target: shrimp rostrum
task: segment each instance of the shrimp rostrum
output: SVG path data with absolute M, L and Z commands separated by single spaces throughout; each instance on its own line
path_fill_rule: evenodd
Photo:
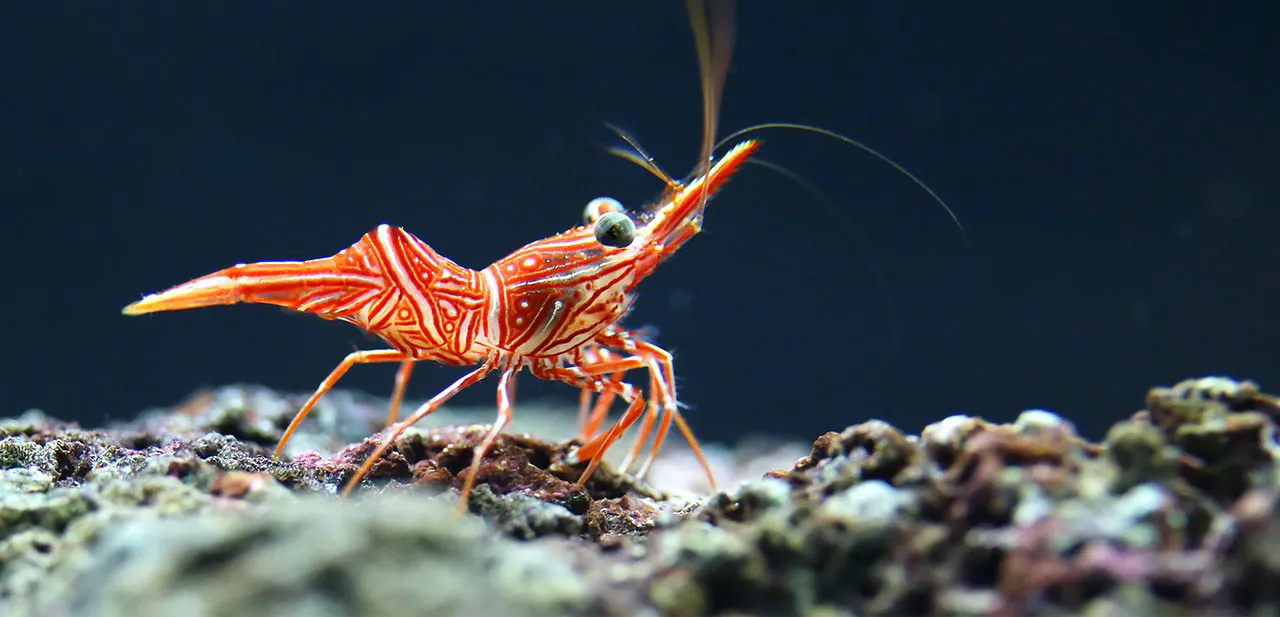
M 279 457 L 288 439 L 315 404 L 354 364 L 399 363 L 390 419 L 383 438 L 341 492 L 345 497 L 408 428 L 431 414 L 459 392 L 497 373 L 497 418 L 476 446 L 457 506 L 463 511 L 483 457 L 512 418 L 515 381 L 524 368 L 540 379 L 563 382 L 606 401 L 621 399 L 627 409 L 606 431 L 589 430 L 576 456 L 588 462 L 579 482 L 584 484 L 622 433 L 644 415 L 639 444 L 656 428 L 650 462 L 672 421 L 689 442 L 712 483 L 711 471 L 679 409 L 671 354 L 619 323 L 633 305 L 635 287 L 700 231 L 707 201 L 758 148 L 755 140 L 742 141 L 716 160 L 712 157 L 715 117 L 729 53 L 729 3 L 716 4 L 714 33 L 701 2 L 689 1 L 703 77 L 704 123 L 702 163 L 687 183 L 668 177 L 642 155 L 630 156 L 668 182 L 663 197 L 649 207 L 628 211 L 612 200 L 596 200 L 588 210 L 588 223 L 527 245 L 477 271 L 453 262 L 404 229 L 383 223 L 332 257 L 300 261 L 242 263 L 144 297 L 123 309 L 129 315 L 240 303 L 271 304 L 356 325 L 385 342 L 389 348 L 352 352 L 327 376 L 295 416 L 274 452 Z M 421 360 L 474 368 L 399 421 L 394 421 L 412 366 Z M 647 370 L 651 376 L 649 402 L 623 375 L 635 369 Z

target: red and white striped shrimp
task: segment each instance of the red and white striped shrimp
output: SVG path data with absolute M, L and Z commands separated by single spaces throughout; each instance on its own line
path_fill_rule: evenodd
M 147 296 L 123 309 L 129 315 L 247 302 L 276 305 L 356 325 L 386 342 L 390 348 L 352 352 L 336 366 L 297 413 L 275 450 L 276 457 L 313 405 L 355 364 L 400 363 L 386 435 L 341 492 L 347 496 L 401 434 L 464 389 L 497 372 L 497 418 L 475 449 L 457 507 L 462 512 L 484 456 L 511 418 L 516 375 L 525 368 L 540 379 L 560 381 L 602 396 L 602 411 L 615 396 L 628 404 L 624 415 L 607 430 L 594 435 L 604 417 L 595 417 L 583 432 L 591 438 L 578 449 L 579 460 L 590 460 L 579 481 L 585 483 L 610 447 L 647 407 L 639 389 L 621 377 L 633 368 L 649 370 L 653 409 L 646 420 L 636 451 L 656 421 L 658 428 L 653 454 L 673 420 L 689 442 L 713 485 L 715 479 L 678 407 L 671 353 L 618 325 L 633 304 L 635 287 L 700 230 L 708 198 L 758 149 L 756 140 L 742 141 L 712 164 L 716 113 L 732 43 L 732 2 L 713 2 L 714 32 L 701 1 L 688 0 L 703 76 L 705 126 L 701 170 L 687 183 L 675 181 L 638 156 L 629 156 L 666 180 L 668 186 L 662 200 L 648 208 L 627 212 L 610 200 L 598 201 L 586 224 L 529 244 L 479 271 L 452 262 L 405 229 L 383 224 L 334 256 L 312 260 L 239 264 Z M 476 367 L 399 421 L 394 422 L 413 364 L 422 361 Z
M 635 151 L 613 151 L 651 171 L 668 185 L 663 197 L 649 207 L 629 212 L 612 199 L 597 199 L 587 206 L 585 224 L 525 246 L 479 271 L 452 262 L 405 229 L 383 224 L 331 257 L 303 261 L 242 263 L 147 296 L 122 309 L 130 315 L 240 303 L 271 304 L 351 323 L 385 341 L 390 348 L 351 352 L 331 371 L 294 417 L 274 451 L 278 458 L 293 433 L 317 402 L 354 364 L 399 363 L 385 436 L 342 490 L 346 497 L 401 435 L 462 390 L 498 372 L 496 419 L 477 446 L 460 494 L 457 511 L 464 511 L 482 459 L 512 417 L 516 375 L 526 368 L 537 378 L 563 382 L 581 389 L 580 429 L 584 443 L 576 452 L 578 459 L 589 461 L 578 483 L 585 483 L 613 444 L 644 414 L 637 441 L 622 468 L 631 466 L 655 426 L 657 431 L 640 475 L 648 470 L 673 421 L 689 443 L 714 489 L 715 480 L 693 434 L 680 413 L 671 355 L 640 332 L 623 329 L 619 323 L 630 309 L 639 283 L 701 230 L 705 207 L 711 196 L 753 155 L 760 142 L 745 139 L 713 161 L 719 104 L 733 45 L 733 0 L 697 0 L 686 0 L 699 58 L 704 105 L 701 162 L 693 177 L 684 183 L 667 176 L 633 140 L 619 132 Z M 421 360 L 474 368 L 398 422 L 398 409 L 414 365 Z M 897 164 L 858 142 L 826 130 L 797 124 L 772 123 L 753 126 L 730 135 L 729 140 L 761 128 L 791 128 L 817 132 L 854 145 L 883 160 L 924 188 L 955 219 L 949 208 L 930 189 Z M 624 375 L 635 368 L 649 371 L 649 404 Z M 615 397 L 628 404 L 624 414 L 606 430 L 598 432 Z

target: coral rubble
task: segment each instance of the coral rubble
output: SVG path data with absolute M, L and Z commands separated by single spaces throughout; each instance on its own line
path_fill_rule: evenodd
M 697 495 L 690 482 L 638 482 L 604 463 L 585 487 L 574 484 L 583 467 L 570 456 L 577 442 L 539 431 L 503 435 L 483 462 L 468 516 L 454 517 L 451 508 L 483 427 L 457 417 L 407 432 L 349 501 L 334 495 L 378 442 L 366 432 L 380 405 L 350 393 L 333 392 L 298 434 L 287 458 L 273 461 L 270 451 L 299 401 L 266 389 L 235 386 L 204 393 L 175 409 L 154 411 L 125 425 L 89 430 L 32 412 L 0 421 L 0 615 L 480 615 L 1259 615 L 1280 613 L 1280 445 L 1275 441 L 1280 402 L 1251 383 L 1207 377 L 1149 391 L 1144 408 L 1114 425 L 1100 444 L 1082 439 L 1068 420 L 1042 410 L 1025 411 L 1009 425 L 961 415 L 945 418 L 914 436 L 874 419 L 823 435 L 790 461 L 761 474 L 766 453 L 786 453 L 785 445 L 758 449 L 753 461 L 721 453 L 722 477 L 746 479 L 717 494 Z

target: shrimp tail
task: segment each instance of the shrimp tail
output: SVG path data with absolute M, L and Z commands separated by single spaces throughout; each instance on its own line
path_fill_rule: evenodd
M 370 239 L 367 235 L 360 242 L 330 257 L 301 261 L 279 261 L 238 264 L 197 278 L 157 293 L 149 294 L 125 307 L 122 312 L 126 315 L 132 315 L 243 303 L 269 304 L 330 318 L 338 317 L 359 307 L 361 301 L 385 288 L 386 278 L 369 266 L 379 260 L 362 258 L 361 253 L 367 250 Z

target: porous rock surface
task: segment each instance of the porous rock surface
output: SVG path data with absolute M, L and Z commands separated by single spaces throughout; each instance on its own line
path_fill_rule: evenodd
M 1100 444 L 1081 439 L 1069 421 L 1046 411 L 1025 411 L 1010 425 L 964 416 L 943 418 L 915 437 L 875 419 L 819 436 L 806 451 L 762 471 L 760 463 L 787 452 L 786 446 L 754 450 L 751 458 L 712 451 L 727 491 L 699 495 L 695 481 L 646 484 L 618 474 L 607 462 L 584 487 L 574 484 L 583 467 L 569 456 L 577 442 L 536 432 L 504 434 L 484 462 L 465 517 L 452 515 L 461 478 L 484 427 L 463 420 L 409 431 L 349 501 L 334 495 L 378 442 L 366 434 L 382 403 L 341 391 L 329 395 L 278 462 L 269 455 L 300 398 L 238 385 L 200 394 L 178 408 L 153 411 L 130 423 L 101 429 L 79 428 L 34 411 L 0 421 L 0 614 L 17 616 L 472 615 L 1265 615 L 1280 612 L 1280 464 L 1275 431 L 1280 403 L 1250 383 L 1207 377 L 1149 391 L 1142 409 L 1114 425 Z

